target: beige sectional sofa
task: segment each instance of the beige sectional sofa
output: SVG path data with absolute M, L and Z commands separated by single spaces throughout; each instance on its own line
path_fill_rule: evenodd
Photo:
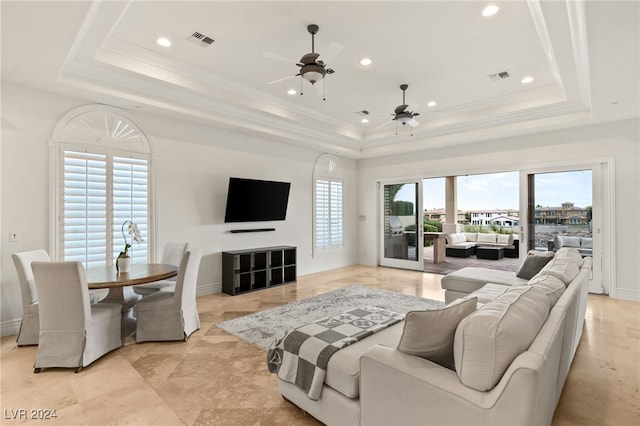
M 576 250 L 563 249 L 532 279 L 524 282 L 507 280 L 487 286 L 485 271 L 478 268 L 478 281 L 483 281 L 475 290 L 464 293 L 464 298 L 478 298 L 478 309 L 454 325 L 452 348 L 455 369 L 450 369 L 417 355 L 411 355 L 398 349 L 400 341 L 407 337 L 403 334 L 405 322 L 399 323 L 339 351 L 330 358 L 320 400 L 312 400 L 293 384 L 279 380 L 279 389 L 283 396 L 324 423 L 331 425 L 380 425 L 507 424 L 511 425 L 550 424 L 582 332 L 591 264 L 591 258 L 582 258 Z

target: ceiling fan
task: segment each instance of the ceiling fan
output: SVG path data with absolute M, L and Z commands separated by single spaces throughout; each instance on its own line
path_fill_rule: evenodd
M 400 87 L 403 93 L 403 98 L 402 105 L 400 105 L 395 108 L 393 116 L 394 116 L 393 120 L 396 121 L 396 135 L 397 133 L 397 122 L 404 126 L 409 124 L 411 128 L 416 127 L 420 124 L 415 118 L 417 116 L 421 114 L 413 112 L 410 108 L 406 103 L 405 96 L 408 85 L 406 84 L 401 84 Z
M 319 59 L 320 54 L 315 52 L 315 36 L 319 29 L 318 25 L 312 24 L 307 26 L 308 31 L 312 37 L 312 52 L 306 54 L 297 62 L 291 61 L 278 55 L 273 54 L 269 52 L 264 52 L 263 55 L 270 58 L 281 60 L 288 62 L 294 62 L 300 69 L 297 74 L 269 82 L 266 84 L 274 84 L 295 77 L 299 76 L 313 85 L 317 82 L 324 79 L 327 74 L 332 74 L 336 71 L 327 67 L 325 61 Z M 331 56 L 327 55 L 323 56 L 325 60 L 338 54 L 344 47 L 338 43 L 332 42 L 329 47 L 329 51 Z M 326 86 L 322 87 L 324 91 L 323 95 L 326 95 Z M 301 81 L 301 89 L 300 94 L 303 95 L 302 86 L 302 79 Z M 323 100 L 326 100 L 326 96 L 323 96 Z

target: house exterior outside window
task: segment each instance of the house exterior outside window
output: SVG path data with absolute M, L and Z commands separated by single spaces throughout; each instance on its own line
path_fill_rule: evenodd
M 52 186 L 52 254 L 54 259 L 80 261 L 86 267 L 113 265 L 126 243 L 132 244 L 129 252 L 132 263 L 147 263 L 152 257 L 153 231 L 151 209 L 151 156 L 149 143 L 139 128 L 119 110 L 101 105 L 91 105 L 72 110 L 61 119 L 54 130 L 51 143 Z M 130 240 L 127 220 L 136 223 L 144 239 L 139 244 Z
M 313 181 L 313 230 L 314 252 L 331 249 L 340 249 L 344 246 L 343 234 L 343 196 L 344 188 L 342 168 L 337 158 L 328 154 L 323 154 L 316 161 L 314 166 Z

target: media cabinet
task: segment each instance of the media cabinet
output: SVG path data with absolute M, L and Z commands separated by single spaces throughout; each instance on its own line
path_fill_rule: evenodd
M 227 294 L 234 295 L 267 288 L 283 284 L 295 282 L 297 278 L 296 268 L 297 248 L 292 246 L 277 246 L 270 247 L 222 252 L 222 270 L 223 274 L 222 291 Z

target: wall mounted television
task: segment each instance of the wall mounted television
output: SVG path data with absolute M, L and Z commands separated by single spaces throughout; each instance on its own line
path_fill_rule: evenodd
M 231 177 L 229 183 L 224 223 L 241 222 L 283 221 L 286 217 L 290 187 L 291 183 L 250 179 Z

